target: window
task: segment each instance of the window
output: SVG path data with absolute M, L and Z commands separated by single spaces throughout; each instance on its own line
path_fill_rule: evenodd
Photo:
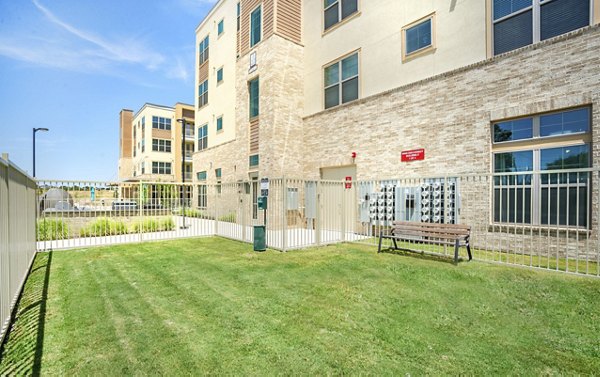
M 324 0 L 324 29 L 327 30 L 335 25 L 341 21 L 358 12 L 358 0 Z
M 152 161 L 152 173 L 155 174 L 159 174 L 168 175 L 172 174 L 171 171 L 171 163 L 169 162 L 158 162 L 154 161 L 153 163 Z
M 250 81 L 248 87 L 249 85 L 249 116 L 251 119 L 259 116 L 259 78 Z
M 142 131 L 146 130 L 145 129 L 145 116 L 143 116 L 141 122 Z
M 239 33 L 240 29 L 240 24 L 241 8 L 241 4 L 239 1 L 237 4 L 237 30 Z
M 152 139 L 152 151 L 161 152 L 171 152 L 171 142 L 170 140 L 160 139 Z
M 206 36 L 201 42 L 199 46 L 199 64 L 201 65 L 208 60 L 209 56 L 209 36 Z
M 221 115 L 218 119 L 217 117 L 217 122 L 216 129 L 217 131 L 221 131 L 223 128 L 223 118 Z
M 206 80 L 200 84 L 198 89 L 199 93 L 198 96 L 198 108 L 200 108 L 208 104 L 208 80 Z
M 202 150 L 207 148 L 207 141 L 208 137 L 207 132 L 208 126 L 207 124 L 198 128 L 198 151 Z
M 590 25 L 590 0 L 493 0 L 493 43 L 495 55 L 509 51 L 563 34 Z
M 222 82 L 223 80 L 223 68 L 219 68 L 217 71 L 217 82 L 218 84 Z
M 224 29 L 224 20 L 222 20 L 220 21 L 219 22 L 217 26 L 218 34 L 219 37 L 222 33 L 223 35 Z
M 497 123 L 493 125 L 493 137 L 494 145 L 516 141 L 521 142 L 530 140 L 530 145 L 525 145 L 522 150 L 499 151 L 493 154 L 494 173 L 493 210 L 493 221 L 500 223 L 527 224 L 552 226 L 553 225 L 583 228 L 588 227 L 590 185 L 591 175 L 587 172 L 572 171 L 561 173 L 561 170 L 587 168 L 591 166 L 589 137 L 591 118 L 590 107 L 564 111 Z M 553 137 L 553 147 L 546 147 L 547 144 L 533 144 L 543 138 Z M 571 135 L 581 133 L 581 141 L 573 141 Z M 543 173 L 532 173 L 540 170 Z
M 418 21 L 403 28 L 402 30 L 404 46 L 403 47 L 403 58 L 430 49 L 434 47 L 433 36 L 433 19 L 434 15 L 432 14 L 424 19 Z
M 261 13 L 261 6 L 259 6 L 250 14 L 250 47 L 253 47 L 261 41 L 262 33 L 262 29 L 261 22 L 262 24 Z
M 347 57 L 328 66 L 324 70 L 324 87 L 325 109 L 332 107 L 358 99 L 359 95 L 359 69 L 358 52 Z
M 202 171 L 197 173 L 197 180 L 200 181 L 206 181 L 207 177 L 207 173 L 206 171 Z
M 206 208 L 207 206 L 207 186 L 205 185 L 198 185 L 198 207 L 201 208 Z
M 220 179 L 222 176 L 222 170 L 221 168 L 217 168 L 216 170 L 215 168 L 215 175 L 217 179 Z
M 145 174 L 145 163 L 143 162 L 140 163 L 141 173 L 142 175 Z
M 259 155 L 257 154 L 258 155 L 253 155 L 249 156 L 249 167 L 257 167 L 259 164 Z
M 162 117 L 153 116 L 152 119 L 152 128 L 154 129 L 171 130 L 171 119 Z
M 145 151 L 145 141 L 143 138 L 141 141 L 141 152 L 144 153 Z

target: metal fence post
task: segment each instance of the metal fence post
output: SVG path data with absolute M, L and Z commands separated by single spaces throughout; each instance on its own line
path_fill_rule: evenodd
M 321 245 L 322 239 L 321 241 L 322 235 L 322 224 L 321 201 L 321 180 L 316 181 L 316 207 L 315 230 L 315 241 L 316 245 Z
M 341 241 L 345 243 L 346 237 L 346 200 L 347 202 L 346 197 L 347 196 L 346 189 L 346 182 L 341 182 L 343 183 L 338 184 L 338 186 L 341 190 L 341 209 L 340 213 L 341 217 L 341 228 L 340 226 L 341 234 Z
M 282 211 L 281 215 L 282 221 L 282 251 L 286 252 L 287 242 L 287 209 L 288 205 L 287 200 L 287 181 L 284 175 L 282 179 L 282 207 L 281 211 Z

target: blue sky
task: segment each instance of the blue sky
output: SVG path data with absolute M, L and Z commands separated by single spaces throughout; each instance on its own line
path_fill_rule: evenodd
M 177 102 L 194 103 L 195 29 L 216 0 L 164 0 L 159 1 L 121 0 L 0 0 L 0 152 L 8 152 L 10 160 L 31 174 L 32 170 L 32 127 L 47 127 L 50 132 L 36 134 L 36 174 L 38 178 L 85 180 L 117 180 L 119 129 L 119 111 L 124 108 L 136 111 L 146 102 L 172 106 Z

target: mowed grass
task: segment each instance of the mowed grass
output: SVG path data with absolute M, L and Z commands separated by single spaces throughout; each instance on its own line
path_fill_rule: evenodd
M 38 255 L 19 308 L 18 317 L 2 355 L 0 374 L 39 372 L 44 375 L 128 375 L 235 374 L 239 375 L 310 374 L 360 374 L 383 375 L 414 374 L 592 374 L 600 372 L 600 280 L 475 262 L 453 265 L 442 261 L 390 254 L 377 254 L 373 247 L 345 244 L 284 253 L 273 251 L 254 253 L 251 245 L 217 238 L 209 238 L 62 251 Z

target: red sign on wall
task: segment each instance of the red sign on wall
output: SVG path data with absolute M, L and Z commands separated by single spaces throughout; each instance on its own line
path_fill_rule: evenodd
M 425 151 L 422 147 L 421 149 L 410 150 L 404 151 L 401 152 L 401 161 L 404 162 L 415 161 L 420 160 L 424 160 L 425 156 Z
M 348 189 L 352 188 L 352 182 L 351 184 L 352 178 L 351 176 L 346 176 L 345 179 L 346 183 L 345 184 L 345 188 Z

